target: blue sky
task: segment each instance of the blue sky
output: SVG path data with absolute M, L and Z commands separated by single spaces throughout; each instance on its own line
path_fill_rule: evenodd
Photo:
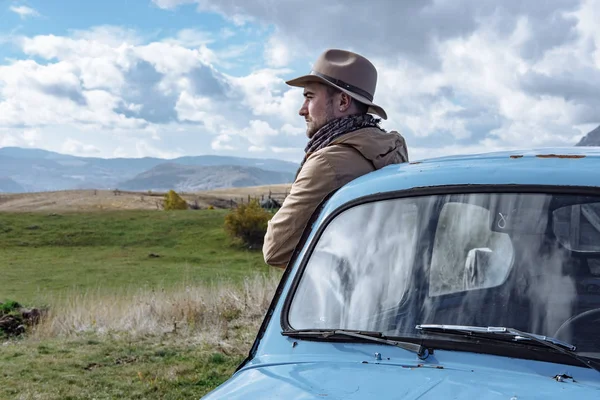
M 67 35 L 73 30 L 85 30 L 92 26 L 113 25 L 146 33 L 155 38 L 159 38 L 172 35 L 180 30 L 188 28 L 200 29 L 212 32 L 228 27 L 235 27 L 223 17 L 215 13 L 197 13 L 193 4 L 183 5 L 174 10 L 165 10 L 146 0 L 107 0 L 100 2 L 91 2 L 75 0 L 62 0 L 58 1 L 38 0 L 18 1 L 2 0 L 3 9 L 0 15 L 3 21 L 3 30 L 15 30 L 22 34 L 30 36 L 44 34 Z M 11 8 L 29 7 L 41 15 L 22 18 L 17 12 L 11 12 Z
M 378 68 L 379 78 L 375 99 L 390 115 L 383 128 L 400 131 L 407 140 L 412 160 L 428 156 L 530 147 L 571 146 L 600 123 L 600 100 L 592 94 L 600 91 L 600 1 L 553 0 L 541 4 L 518 1 L 458 0 L 454 2 L 334 0 L 321 4 L 319 0 L 213 0 L 113 0 L 101 2 L 34 0 L 0 0 L 0 146 L 35 147 L 72 154 L 106 157 L 176 157 L 182 155 L 220 154 L 300 160 L 306 140 L 304 120 L 296 114 L 301 103 L 301 90 L 285 86 L 285 79 L 307 72 L 316 56 L 326 48 L 337 47 L 356 51 L 370 58 Z
M 211 39 L 211 48 L 216 50 L 228 48 L 259 46 L 266 38 L 271 29 L 267 26 L 248 27 L 240 27 L 220 14 L 213 12 L 196 12 L 195 4 L 185 4 L 171 10 L 166 10 L 147 0 L 110 0 L 99 2 L 68 0 L 42 1 L 38 0 L 28 1 L 2 0 L 0 4 L 4 6 L 0 11 L 0 28 L 3 36 L 24 36 L 31 37 L 39 35 L 69 36 L 78 31 L 85 31 L 95 27 L 115 27 L 137 34 L 143 42 L 159 41 L 168 38 L 176 37 L 180 31 L 193 30 L 206 36 L 207 40 Z M 0 47 L 0 59 L 22 57 L 19 46 L 9 42 Z M 243 73 L 248 71 L 252 58 L 247 58 L 248 63 L 241 63 L 231 70 L 236 73 Z M 12 10 L 23 8 L 20 14 Z M 27 9 L 38 14 L 28 14 Z

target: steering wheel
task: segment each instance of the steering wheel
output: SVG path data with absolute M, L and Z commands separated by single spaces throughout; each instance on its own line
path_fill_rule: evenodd
M 558 338 L 566 331 L 568 327 L 587 319 L 591 319 L 595 317 L 600 317 L 600 308 L 590 310 L 586 311 L 579 314 L 571 317 L 564 322 L 557 330 L 552 337 Z

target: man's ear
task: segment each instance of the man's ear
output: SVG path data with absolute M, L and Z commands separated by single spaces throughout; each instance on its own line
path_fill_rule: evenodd
M 340 94 L 339 101 L 339 111 L 342 112 L 349 110 L 352 104 L 352 98 L 347 94 L 343 92 Z

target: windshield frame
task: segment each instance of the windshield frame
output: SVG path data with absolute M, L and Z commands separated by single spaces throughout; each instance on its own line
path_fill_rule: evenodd
M 592 186 L 538 185 L 506 184 L 462 184 L 460 185 L 446 185 L 426 187 L 421 187 L 377 193 L 359 197 L 347 202 L 336 208 L 328 215 L 321 222 L 308 246 L 295 274 L 285 298 L 280 316 L 281 334 L 287 335 L 297 330 L 290 325 L 289 316 L 292 303 L 307 266 L 324 232 L 333 220 L 346 211 L 354 207 L 379 201 L 440 195 L 479 194 L 533 194 L 550 195 L 555 194 L 589 196 L 600 196 L 600 186 Z M 513 351 L 508 351 L 507 347 L 512 344 L 499 344 L 504 350 L 503 354 L 498 354 L 498 343 L 494 346 L 481 346 L 485 343 L 479 342 L 477 350 L 473 347 L 474 342 L 469 340 L 443 339 L 438 338 L 434 340 L 438 348 L 483 352 L 491 354 L 504 355 L 513 354 Z M 430 341 L 429 335 L 422 334 L 418 336 L 392 337 L 397 340 L 414 341 L 422 340 Z M 539 346 L 532 346 L 520 342 L 518 347 L 538 348 L 535 350 L 540 350 Z M 548 353 L 565 360 L 559 354 L 549 349 L 543 349 Z M 311 228 L 309 224 L 304 236 L 304 241 L 308 239 Z M 308 244 L 303 242 L 298 245 L 297 252 Z M 293 259 L 287 269 L 293 268 L 297 260 Z M 523 353 L 522 357 L 530 359 L 537 359 L 537 357 L 532 357 Z M 327 340 L 317 338 L 310 340 L 325 341 Z M 457 346 L 460 341 L 463 345 Z M 452 344 L 450 347 L 443 344 Z

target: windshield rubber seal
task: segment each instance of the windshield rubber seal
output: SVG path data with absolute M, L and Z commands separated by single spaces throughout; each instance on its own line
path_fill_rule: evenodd
M 492 194 L 496 193 L 507 194 L 556 194 L 590 196 L 600 196 L 600 187 L 590 186 L 561 185 L 515 184 L 462 184 L 458 185 L 445 185 L 413 188 L 376 193 L 358 197 L 343 204 L 335 209 L 323 220 L 308 247 L 304 256 L 300 261 L 299 269 L 292 280 L 290 288 L 285 298 L 280 318 L 280 323 L 282 330 L 282 335 L 297 330 L 292 327 L 289 321 L 289 314 L 292 302 L 311 256 L 325 230 L 334 219 L 344 212 L 354 207 L 379 201 L 416 197 L 439 195 L 474 194 Z M 289 269 L 294 265 L 291 261 L 287 268 Z M 320 208 L 325 205 L 323 201 Z M 315 212 L 313 219 L 317 216 Z M 471 350 L 464 351 L 473 351 L 471 345 Z

